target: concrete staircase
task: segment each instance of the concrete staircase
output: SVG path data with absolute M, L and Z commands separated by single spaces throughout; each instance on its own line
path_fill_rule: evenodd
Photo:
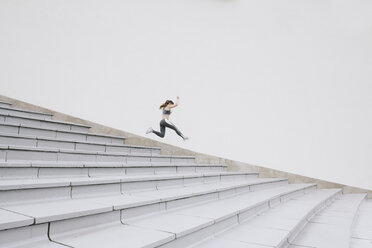
M 328 248 L 353 247 L 372 247 L 371 219 L 372 213 L 371 202 L 364 200 L 365 194 L 342 195 L 340 189 L 317 189 L 315 184 L 289 184 L 286 178 L 260 178 L 257 173 L 232 173 L 222 164 L 197 164 L 194 157 L 160 155 L 160 148 L 126 145 L 124 137 L 106 135 L 89 132 L 90 126 L 53 120 L 50 114 L 13 108 L 10 103 L 0 102 L 0 248 L 55 248 L 71 247 L 75 248 L 158 247 L 237 247 L 255 248 L 280 247 L 324 247 Z

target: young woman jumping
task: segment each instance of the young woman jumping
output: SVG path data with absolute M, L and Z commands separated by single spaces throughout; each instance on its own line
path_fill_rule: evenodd
M 177 95 L 177 99 L 176 104 L 171 100 L 167 100 L 166 102 L 161 105 L 159 109 L 163 109 L 163 112 L 162 119 L 160 122 L 160 132 L 154 130 L 150 127 L 146 132 L 146 134 L 151 133 L 153 133 L 162 138 L 165 136 L 166 127 L 173 129 L 180 137 L 182 137 L 184 141 L 188 140 L 190 138 L 185 136 L 180 132 L 180 131 L 173 123 L 169 121 L 169 116 L 171 113 L 170 109 L 177 107 L 179 104 L 179 98 Z

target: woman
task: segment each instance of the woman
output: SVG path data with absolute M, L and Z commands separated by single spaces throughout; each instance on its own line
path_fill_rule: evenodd
M 175 105 L 172 100 L 168 100 L 160 106 L 160 109 L 163 109 L 162 121 L 161 119 L 160 123 L 160 132 L 153 130 L 151 127 L 147 130 L 146 134 L 151 133 L 153 133 L 162 138 L 166 135 L 165 134 L 166 127 L 173 129 L 178 135 L 182 137 L 184 141 L 188 140 L 190 138 L 185 136 L 184 136 L 173 123 L 169 121 L 169 116 L 171 113 L 170 109 L 177 107 L 179 104 L 179 96 L 177 96 L 177 100 Z

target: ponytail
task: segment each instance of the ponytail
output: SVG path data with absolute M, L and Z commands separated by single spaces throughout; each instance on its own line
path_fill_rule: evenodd
M 173 104 L 175 103 L 171 100 L 168 100 L 160 106 L 159 109 L 161 109 L 167 106 L 169 103 Z

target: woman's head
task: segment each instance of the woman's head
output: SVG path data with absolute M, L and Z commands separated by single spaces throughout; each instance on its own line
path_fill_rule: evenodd
M 171 100 L 166 100 L 166 102 L 161 105 L 159 109 L 166 107 L 168 104 L 173 104 L 175 103 Z

